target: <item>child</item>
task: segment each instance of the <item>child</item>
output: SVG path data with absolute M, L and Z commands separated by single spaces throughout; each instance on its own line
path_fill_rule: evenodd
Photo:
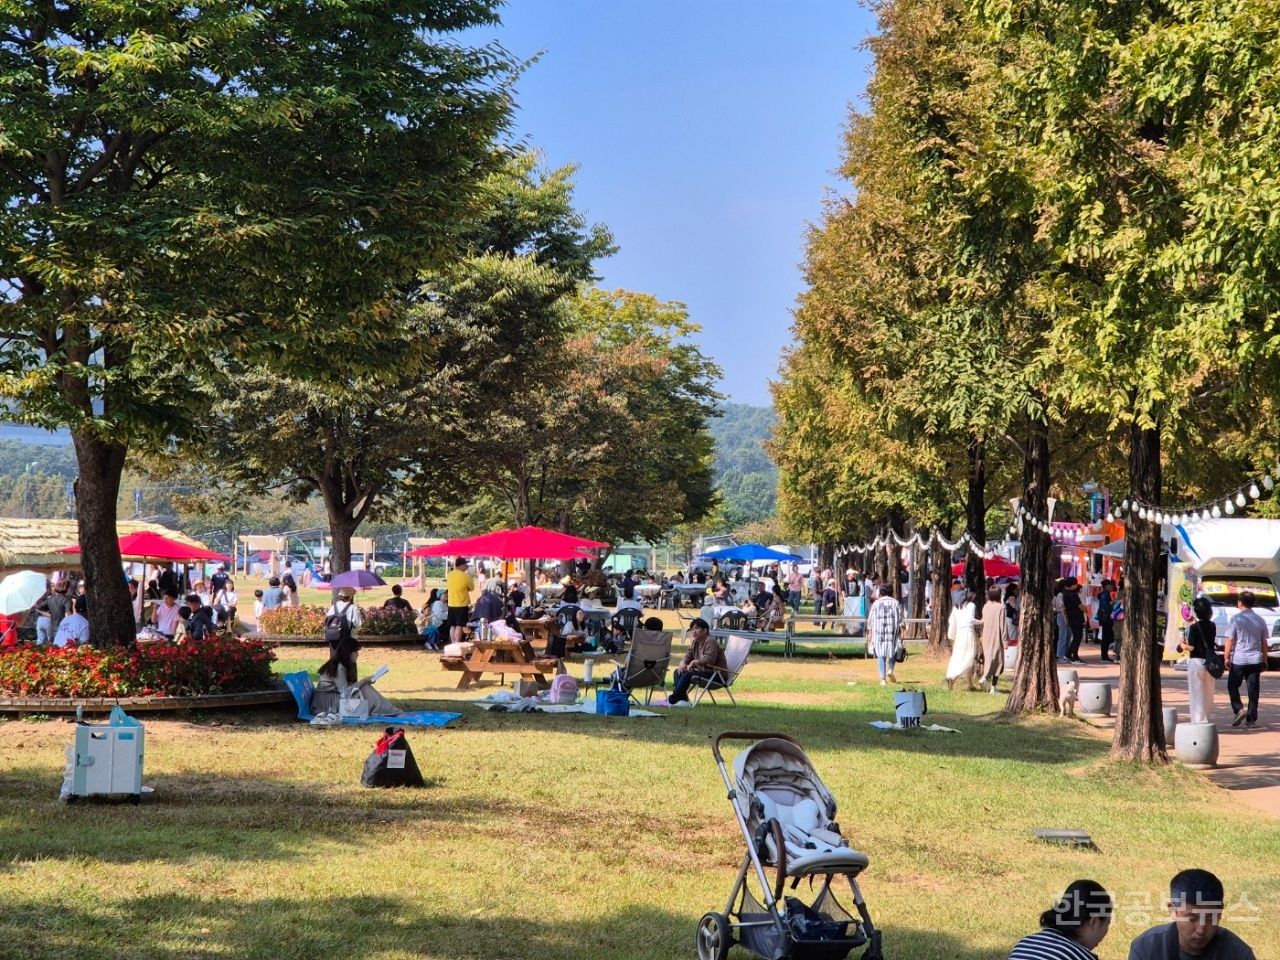
M 254 592 L 254 609 L 255 621 L 260 621 L 263 611 L 263 589 L 256 589 Z

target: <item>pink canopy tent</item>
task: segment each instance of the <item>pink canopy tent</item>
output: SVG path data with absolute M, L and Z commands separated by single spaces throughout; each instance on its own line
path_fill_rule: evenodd
M 199 546 L 172 539 L 151 531 L 138 531 L 118 538 L 122 558 L 131 560 L 148 561 L 213 561 L 230 562 L 231 558 Z M 60 553 L 77 554 L 82 552 L 79 544 L 58 549 Z
M 574 559 L 582 557 L 585 551 L 609 547 L 608 543 L 582 538 L 535 526 L 528 526 L 518 529 L 504 529 L 477 536 L 457 539 L 431 546 L 421 547 L 409 552 L 407 557 L 468 556 L 498 557 L 505 560 L 532 559 Z
M 992 557 L 984 561 L 984 570 L 985 576 L 996 578 L 1007 578 L 1016 579 L 1021 577 L 1020 567 L 1000 557 Z M 951 569 L 953 576 L 961 576 L 965 573 L 966 562 L 960 562 L 953 565 Z

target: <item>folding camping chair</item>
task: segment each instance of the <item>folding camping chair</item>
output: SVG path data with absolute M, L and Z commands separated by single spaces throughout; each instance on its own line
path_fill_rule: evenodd
M 695 678 L 690 687 L 691 702 L 695 707 L 704 696 L 710 696 L 713 703 L 717 702 L 713 691 L 721 690 L 728 694 L 731 702 L 736 706 L 736 701 L 731 688 L 745 666 L 750 654 L 752 643 L 750 639 L 737 635 L 731 635 L 728 639 L 725 648 L 726 669 L 713 671 L 709 676 Z
M 641 704 L 635 692 L 643 688 L 646 693 L 644 704 L 649 705 L 655 688 L 666 692 L 666 679 L 670 661 L 673 638 L 672 632 L 637 629 L 633 634 L 630 647 L 625 661 L 615 672 L 615 680 L 626 690 L 636 704 Z

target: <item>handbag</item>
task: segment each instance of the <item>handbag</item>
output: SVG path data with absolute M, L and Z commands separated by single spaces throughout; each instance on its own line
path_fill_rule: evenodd
M 900 643 L 894 651 L 893 660 L 897 663 L 902 663 L 906 661 L 907 657 L 907 651 L 905 645 Z
M 1226 666 L 1224 658 L 1215 650 L 1211 650 L 1206 653 L 1205 660 L 1205 669 L 1208 674 L 1215 679 L 1221 678 L 1226 671 Z

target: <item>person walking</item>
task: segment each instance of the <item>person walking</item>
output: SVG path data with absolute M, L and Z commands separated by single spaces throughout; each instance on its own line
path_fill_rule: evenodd
M 1083 663 L 1078 652 L 1083 639 L 1086 622 L 1086 616 L 1080 592 L 1079 581 L 1074 577 L 1069 577 L 1065 583 L 1062 595 L 1064 612 L 1070 636 L 1067 654 L 1067 659 L 1073 663 Z
M 885 686 L 889 682 L 896 682 L 894 671 L 897 653 L 903 642 L 902 636 L 904 623 L 901 605 L 894 595 L 891 583 L 880 586 L 878 597 L 872 605 L 868 615 L 868 632 L 867 649 L 876 659 L 880 685 Z
M 1257 722 L 1260 691 L 1260 678 L 1266 664 L 1267 625 L 1254 610 L 1255 597 L 1252 591 L 1240 591 L 1238 602 L 1239 611 L 1231 620 L 1225 640 L 1224 659 L 1229 671 L 1227 687 L 1232 710 L 1235 715 L 1231 725 L 1238 727 L 1242 722 L 1251 727 Z M 1243 684 L 1247 690 L 1248 704 L 1247 709 L 1241 701 L 1240 689 Z
M 1209 723 L 1213 708 L 1215 689 L 1215 680 L 1205 667 L 1209 656 L 1216 653 L 1216 626 L 1212 620 L 1213 609 L 1208 597 L 1197 597 L 1192 606 L 1196 619 L 1188 629 L 1186 639 L 1179 643 L 1179 648 L 1188 651 L 1187 677 L 1189 697 L 1190 723 Z
M 982 610 L 982 640 L 983 662 L 982 682 L 989 687 L 989 694 L 998 694 L 998 678 L 1004 673 L 1005 659 L 1004 654 L 1008 641 L 1008 620 L 1001 597 L 1000 587 L 994 586 L 988 590 L 987 601 Z
M 952 652 L 945 674 L 946 682 L 949 690 L 953 689 L 956 680 L 965 677 L 969 690 L 976 690 L 974 683 L 974 668 L 976 663 L 978 646 L 975 632 L 981 625 L 976 613 L 976 595 L 971 591 L 966 591 L 962 602 L 953 608 L 948 625 L 948 637 L 952 644 Z
M 1005 587 L 1004 598 L 1004 610 L 1008 632 L 1008 642 L 1010 646 L 1016 646 L 1018 642 L 1021 601 L 1018 583 L 1010 583 Z
M 1070 639 L 1070 634 L 1066 618 L 1063 595 L 1065 583 L 1065 579 L 1058 579 L 1054 585 L 1051 607 L 1054 614 L 1057 635 L 1056 656 L 1057 662 L 1067 662 L 1068 658 Z
M 1009 960 L 1098 960 L 1094 950 L 1108 934 L 1114 911 L 1114 904 L 1110 895 L 1102 885 L 1092 880 L 1077 880 L 1070 884 L 1050 909 L 1040 915 L 1040 931 L 1018 941 L 1009 956 Z
M 1115 641 L 1113 616 L 1114 612 L 1115 584 L 1109 579 L 1104 579 L 1097 603 L 1096 619 L 1098 624 L 1101 658 L 1103 662 L 1112 662 L 1110 655 L 1110 650 Z M 1117 646 L 1117 657 L 1118 661 L 1118 643 Z
M 804 588 L 804 577 L 800 572 L 798 563 L 792 563 L 786 579 L 787 591 L 787 601 L 791 607 L 794 614 L 799 614 Z

